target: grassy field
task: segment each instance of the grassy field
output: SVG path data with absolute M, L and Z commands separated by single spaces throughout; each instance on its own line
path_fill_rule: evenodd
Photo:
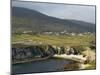
M 61 36 L 51 35 L 45 35 L 39 34 L 35 35 L 23 34 L 19 34 L 21 35 L 15 34 L 17 35 L 12 35 L 12 42 L 30 42 L 38 44 L 39 43 L 44 44 L 48 44 L 62 46 L 67 46 L 65 45 L 72 46 L 85 45 L 89 45 L 91 41 L 95 41 L 95 36 L 93 35 L 89 35 L 77 36 L 79 35 L 74 36 L 60 35 Z

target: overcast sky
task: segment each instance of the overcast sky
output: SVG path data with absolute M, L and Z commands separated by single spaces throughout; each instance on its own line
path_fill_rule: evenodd
M 16 1 L 12 1 L 12 6 L 21 7 L 32 9 L 36 10 L 47 15 L 63 19 L 72 19 L 84 21 L 92 23 L 95 23 L 95 6 L 89 6 L 75 5 L 62 4 L 58 4 L 44 3 L 29 2 L 24 2 L 18 1 L 20 2 Z

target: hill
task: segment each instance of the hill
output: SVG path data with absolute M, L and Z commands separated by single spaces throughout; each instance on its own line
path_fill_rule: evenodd
M 73 20 L 68 20 L 68 19 L 66 20 L 53 17 L 49 16 L 46 15 L 39 12 L 38 11 L 25 8 L 19 7 L 12 7 L 12 32 L 21 32 L 26 31 L 41 32 L 49 31 L 56 32 L 60 32 L 66 30 L 68 32 L 79 32 L 77 33 L 82 32 L 80 33 L 85 32 L 95 32 L 95 24 L 85 22 L 81 21 Z

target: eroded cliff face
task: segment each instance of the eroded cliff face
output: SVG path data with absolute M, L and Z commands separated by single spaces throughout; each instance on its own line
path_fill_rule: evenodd
M 76 55 L 80 53 L 76 50 L 76 49 L 68 47 L 64 47 L 60 46 L 59 48 L 59 46 L 51 45 L 34 45 L 30 46 L 20 45 L 18 47 L 18 44 L 16 48 L 16 46 L 13 46 L 12 51 L 12 60 L 13 62 L 18 61 L 24 61 L 30 59 L 28 60 L 35 59 L 33 60 L 40 58 L 51 57 L 55 54 L 68 54 L 66 55 L 71 54 L 75 54 Z
M 53 48 L 49 46 L 44 46 L 36 45 L 34 46 L 22 47 L 16 48 L 12 48 L 12 57 L 16 59 L 30 58 L 32 57 L 36 58 L 34 57 L 45 57 L 51 54 L 54 54 L 53 49 Z

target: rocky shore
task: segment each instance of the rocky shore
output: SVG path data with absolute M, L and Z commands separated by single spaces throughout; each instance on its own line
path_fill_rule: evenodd
M 49 45 L 32 45 L 18 44 L 13 44 L 12 53 L 12 62 L 13 64 L 22 63 L 30 62 L 35 61 L 43 60 L 47 59 L 51 57 L 58 58 L 68 59 L 79 62 L 87 62 L 87 63 L 91 61 L 95 60 L 95 53 L 88 48 L 86 46 L 86 50 L 83 51 L 79 49 L 76 47 L 67 47 L 69 46 L 65 47 L 61 46 Z

